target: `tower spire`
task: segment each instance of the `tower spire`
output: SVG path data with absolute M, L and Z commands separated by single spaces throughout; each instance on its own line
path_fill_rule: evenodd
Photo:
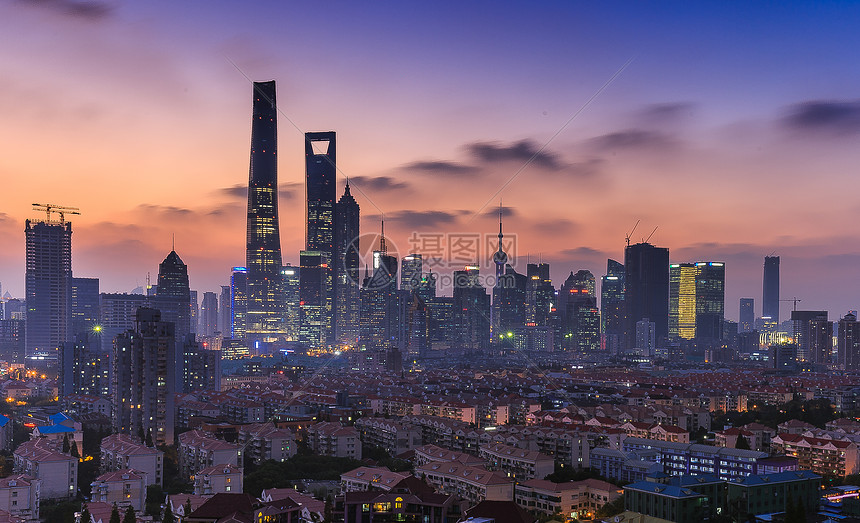
M 385 240 L 384 231 L 384 215 L 381 221 L 381 231 L 380 246 L 380 250 L 383 255 L 387 254 L 387 248 Z
M 502 241 L 503 237 L 502 226 L 502 202 L 500 199 L 499 208 L 499 232 L 498 236 L 499 240 L 498 248 L 498 252 L 502 252 Z

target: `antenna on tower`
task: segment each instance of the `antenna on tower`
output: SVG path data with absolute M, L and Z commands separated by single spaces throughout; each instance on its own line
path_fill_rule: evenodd
M 629 246 L 630 244 L 630 238 L 635 231 L 639 224 L 641 220 L 637 220 L 630 232 L 625 236 L 626 245 Z
M 383 216 L 381 220 L 381 230 L 380 247 L 380 251 L 383 255 L 387 254 L 387 248 L 385 240 L 384 231 L 384 213 Z
M 656 231 L 659 226 L 655 226 L 655 228 L 654 229 L 644 241 L 644 243 L 647 243 Z

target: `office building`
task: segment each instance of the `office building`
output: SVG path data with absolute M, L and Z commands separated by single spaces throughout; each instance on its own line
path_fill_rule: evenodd
M 857 321 L 856 315 L 849 312 L 838 321 L 837 346 L 838 369 L 848 371 L 860 371 L 860 322 Z
M 320 340 L 322 344 L 333 343 L 332 321 L 333 301 L 333 275 L 332 266 L 335 260 L 335 209 L 336 187 L 336 133 L 332 131 L 326 132 L 310 132 L 305 134 L 306 186 L 306 250 L 319 253 L 319 274 L 307 273 L 316 286 L 316 279 L 321 279 L 322 294 L 320 300 L 321 313 L 319 317 Z M 306 277 L 303 269 L 301 276 Z M 356 224 L 343 224 L 347 226 Z
M 302 346 L 307 349 L 317 349 L 325 345 L 326 322 L 325 318 L 326 282 L 327 264 L 325 260 L 325 254 L 319 251 L 306 250 L 300 252 L 300 299 L 299 340 Z
M 218 323 L 218 296 L 213 292 L 204 292 L 200 317 L 201 320 L 198 332 L 205 336 L 212 336 L 219 330 Z
M 348 181 L 344 193 L 338 201 L 335 208 L 335 247 L 333 267 L 334 273 L 334 338 L 337 343 L 355 346 L 358 342 L 359 334 L 360 294 L 359 287 L 360 279 L 359 254 L 360 208 L 351 193 Z
M 282 265 L 278 213 L 277 140 L 277 123 L 276 88 L 274 81 L 253 83 L 253 108 L 248 195 L 246 248 L 247 288 L 247 306 L 245 320 L 245 338 L 260 352 L 281 335 L 283 327 L 283 304 L 280 285 L 280 273 Z
M 725 266 L 723 262 L 697 262 L 670 265 L 669 306 L 669 340 L 685 339 L 705 341 L 722 340 L 725 306 Z
M 400 289 L 408 291 L 418 290 L 422 282 L 423 274 L 423 255 L 413 253 L 405 256 L 401 259 L 400 282 Z
M 549 264 L 545 263 L 527 264 L 526 302 L 525 305 L 526 308 L 525 317 L 526 324 L 533 324 L 536 326 L 547 326 L 551 307 L 553 305 L 555 297 L 555 292 L 550 275 L 550 271 Z
M 656 344 L 661 345 L 668 335 L 669 275 L 669 250 L 646 243 L 639 243 L 625 247 L 625 349 L 633 348 L 635 341 L 636 323 L 646 317 L 655 324 Z
M 379 250 L 373 252 L 373 274 L 366 274 L 360 293 L 361 301 L 360 344 L 366 348 L 371 349 L 385 349 L 392 348 L 398 337 L 398 305 L 397 278 L 398 262 L 397 258 L 388 254 L 384 233 L 380 239 Z
M 741 333 L 752 332 L 755 327 L 755 321 L 754 298 L 740 298 L 739 322 L 738 327 L 738 332 Z
M 624 328 L 624 317 L 625 313 L 624 304 L 625 288 L 624 284 L 625 272 L 623 264 L 608 258 L 606 275 L 601 278 L 601 297 L 600 301 L 601 323 L 601 338 L 602 348 L 613 354 L 619 353 L 622 347 Z
M 300 338 L 301 296 L 301 290 L 300 267 L 287 264 L 281 270 L 283 295 L 284 301 L 284 332 L 286 341 L 298 342 Z
M 483 355 L 488 348 L 490 336 L 490 298 L 480 281 L 478 266 L 466 266 L 464 270 L 454 271 L 453 276 L 453 297 L 451 311 L 451 348 L 460 349 L 465 355 Z
M 559 324 L 556 329 L 556 346 L 564 350 L 574 350 L 582 354 L 586 354 L 600 348 L 600 318 L 595 291 L 596 283 L 595 278 L 591 272 L 586 270 L 580 270 L 575 273 L 571 272 L 560 289 L 557 300 L 558 320 Z
M 71 319 L 71 298 L 70 294 L 72 274 L 71 259 L 71 223 L 63 221 L 45 221 L 25 220 L 26 254 L 25 276 L 26 314 L 26 328 L 25 349 L 27 358 L 37 355 L 56 361 L 58 350 L 70 339 L 69 326 Z
M 246 340 L 247 295 L 247 268 L 243 267 L 233 267 L 232 269 L 230 290 L 231 294 L 230 313 L 231 328 L 229 332 L 231 339 Z
M 155 297 L 148 297 L 149 306 L 159 310 L 163 321 L 174 323 L 176 339 L 180 342 L 189 334 L 197 331 L 197 324 L 192 317 L 197 301 L 189 286 L 188 269 L 174 249 L 173 249 L 159 266 L 158 281 L 158 287 Z
M 769 318 L 778 325 L 779 321 L 780 289 L 780 256 L 766 256 L 764 260 L 763 283 L 762 310 L 762 317 Z
M 228 285 L 221 285 L 218 297 L 218 318 L 217 322 L 218 330 L 223 337 L 230 338 L 231 336 L 232 325 L 231 316 L 231 287 Z
M 793 310 L 791 316 L 794 339 L 797 346 L 797 358 L 799 362 L 808 362 L 826 365 L 832 365 L 832 346 L 833 322 L 828 320 L 828 311 L 801 311 Z

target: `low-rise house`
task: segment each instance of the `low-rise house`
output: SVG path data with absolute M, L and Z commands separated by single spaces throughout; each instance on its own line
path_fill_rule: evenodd
M 277 427 L 271 422 L 239 426 L 237 443 L 243 448 L 243 460 L 251 460 L 256 463 L 268 460 L 273 460 L 283 462 L 295 455 L 297 451 L 294 434 L 290 429 Z
M 391 455 L 396 456 L 420 446 L 422 442 L 421 429 L 417 426 L 403 421 L 380 418 L 361 418 L 356 421 L 355 426 L 359 433 L 363 444 L 369 446 L 375 446 L 383 449 Z
M 416 467 L 416 475 L 423 478 L 438 491 L 447 494 L 456 494 L 474 505 L 484 500 L 505 501 L 513 501 L 513 481 L 498 472 L 491 471 L 481 466 L 467 465 L 455 462 L 432 462 Z
M 217 439 L 207 433 L 197 430 L 192 430 L 179 435 L 179 444 L 177 448 L 179 461 L 180 471 L 183 475 L 189 478 L 198 471 L 211 466 L 226 464 L 241 467 L 242 452 L 238 445 Z
M 321 422 L 310 426 L 307 430 L 307 441 L 309 446 L 314 453 L 327 456 L 361 459 L 362 453 L 362 447 L 358 431 L 353 427 L 346 427 L 337 422 Z
M 242 469 L 230 464 L 224 464 L 205 468 L 199 471 L 193 476 L 194 494 L 199 496 L 208 495 L 213 495 L 219 493 L 235 493 L 243 491 L 243 478 Z
M 13 517 L 18 518 L 22 521 L 31 522 L 39 521 L 40 511 L 41 481 L 26 475 L 18 474 L 0 479 L 0 511 L 4 511 Z
M 379 490 L 386 491 L 390 490 L 401 481 L 410 476 L 404 473 L 393 472 L 386 468 L 382 467 L 360 467 L 341 474 L 341 492 L 352 492 L 372 490 Z
M 621 496 L 622 492 L 620 488 L 608 482 L 594 479 L 561 483 L 540 479 L 531 479 L 515 486 L 515 500 L 517 504 L 527 510 L 539 512 L 550 515 L 560 513 L 572 519 L 590 519 L 594 517 L 596 511 L 606 504 L 613 501 Z
M 156 448 L 148 447 L 126 434 L 113 434 L 102 439 L 100 450 L 100 471 L 104 473 L 128 469 L 133 469 L 145 473 L 147 485 L 161 485 L 163 479 L 164 453 Z
M 146 473 L 131 469 L 124 469 L 119 471 L 108 472 L 99 476 L 91 485 L 91 500 L 95 502 L 102 502 L 116 505 L 124 510 L 131 506 L 137 513 L 145 508 L 147 485 Z
M 541 479 L 554 472 L 555 462 L 552 457 L 536 451 L 527 450 L 500 443 L 492 443 L 492 444 L 480 446 L 479 454 L 487 463 L 486 467 L 490 470 L 496 470 L 504 472 L 507 476 L 519 481 L 536 478 Z
M 451 461 L 467 464 L 485 465 L 487 460 L 474 455 L 462 452 L 449 450 L 432 444 L 428 444 L 414 448 L 414 461 L 416 465 L 422 465 L 430 462 Z
M 78 459 L 54 450 L 42 438 L 22 443 L 13 453 L 14 465 L 14 473 L 19 474 L 24 474 L 35 479 L 41 480 L 41 499 L 70 499 L 77 495 Z

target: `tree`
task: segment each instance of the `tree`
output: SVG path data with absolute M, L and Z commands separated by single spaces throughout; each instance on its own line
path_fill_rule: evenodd
M 70 452 L 71 456 L 76 458 L 80 458 L 80 454 L 77 445 L 78 444 L 74 441 L 71 442 L 71 447 Z
M 186 518 L 190 515 L 192 511 L 192 507 L 190 498 L 188 498 L 185 505 L 184 510 L 184 517 L 187 517 Z
M 172 511 L 170 503 L 167 503 L 163 512 L 161 519 L 162 523 L 175 523 L 175 518 Z
M 121 519 L 118 508 L 116 504 L 114 504 L 112 510 L 110 518 L 109 523 L 121 523 Z
M 69 453 L 70 451 L 70 444 L 68 436 L 68 434 L 65 434 L 63 438 L 62 451 L 64 453 Z
M 152 433 L 152 428 L 150 427 L 147 431 L 145 441 L 145 446 L 150 447 L 154 447 Z
M 739 434 L 737 439 L 735 448 L 737 449 L 746 450 L 750 450 L 750 445 L 748 441 L 743 434 Z
M 81 514 L 81 523 L 91 523 L 92 517 L 87 505 L 84 505 Z
M 333 501 L 330 495 L 326 497 L 324 508 L 324 512 L 323 523 L 332 523 L 333 519 Z
M 122 523 L 136 523 L 137 520 L 135 512 L 133 508 L 134 507 L 129 506 L 122 521 Z

